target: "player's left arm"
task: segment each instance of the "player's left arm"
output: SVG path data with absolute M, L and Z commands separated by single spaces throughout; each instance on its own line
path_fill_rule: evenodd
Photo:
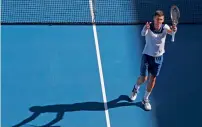
M 168 34 L 172 35 L 173 31 L 175 34 L 177 31 L 177 27 L 174 25 L 170 27 L 166 24 L 164 28 L 165 28 Z

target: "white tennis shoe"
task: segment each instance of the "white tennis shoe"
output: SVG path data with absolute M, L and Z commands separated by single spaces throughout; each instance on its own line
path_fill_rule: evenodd
M 147 100 L 143 99 L 142 103 L 144 106 L 145 110 L 151 111 L 149 110 L 153 109 L 151 107 L 151 105 L 149 101 L 150 100 Z
M 129 98 L 133 101 L 135 101 L 137 97 L 138 91 L 136 90 L 135 89 L 132 93 L 131 97 Z

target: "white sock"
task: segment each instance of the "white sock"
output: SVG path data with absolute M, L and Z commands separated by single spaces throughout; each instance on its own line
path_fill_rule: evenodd
M 136 84 L 135 87 L 136 90 L 139 90 L 140 87 L 141 86 Z
M 152 92 L 148 92 L 146 91 L 144 96 L 144 100 L 148 100 L 151 93 Z

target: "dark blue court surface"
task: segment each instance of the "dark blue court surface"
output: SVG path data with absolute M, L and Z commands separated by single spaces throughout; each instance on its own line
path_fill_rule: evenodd
M 16 125 L 25 125 L 29 124 L 37 126 L 48 125 L 46 126 L 76 127 L 107 127 L 103 99 L 103 94 L 101 88 L 93 31 L 92 26 L 2 26 L 2 127 L 10 127 Z M 140 102 L 145 92 L 145 84 L 141 89 L 136 102 L 132 103 L 128 101 L 128 97 L 139 73 L 139 69 L 142 49 L 144 44 L 144 38 L 140 36 L 141 26 L 97 26 L 97 30 L 101 56 L 106 92 L 108 104 L 111 127 L 189 127 L 193 125 L 193 127 L 200 127 L 200 117 L 202 102 L 200 89 L 202 89 L 200 80 L 201 66 L 201 58 L 202 37 L 200 32 L 194 31 L 197 29 L 202 29 L 202 25 L 180 25 L 176 38 L 176 42 L 172 43 L 168 35 L 167 42 L 165 60 L 160 76 L 158 77 L 157 84 L 151 96 L 153 110 L 149 112 L 142 110 Z

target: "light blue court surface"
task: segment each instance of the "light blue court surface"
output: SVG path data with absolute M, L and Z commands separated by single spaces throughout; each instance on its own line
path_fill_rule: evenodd
M 2 55 L 2 86 L 3 92 L 2 96 L 3 104 L 3 126 L 8 126 L 15 125 L 31 115 L 29 108 L 33 106 L 40 106 L 62 104 L 70 104 L 90 102 L 100 102 L 101 107 L 103 107 L 103 103 L 102 94 L 97 61 L 95 45 L 92 26 L 3 26 Z M 139 64 L 141 50 L 139 40 L 139 28 L 132 26 L 119 26 L 113 27 L 99 26 L 97 29 L 100 47 L 106 91 L 108 101 L 116 99 L 121 95 L 126 95 L 130 94 L 133 85 L 139 73 Z M 117 127 L 128 126 L 132 124 L 138 126 L 142 125 L 146 126 L 151 124 L 153 118 L 151 114 L 133 105 L 126 107 L 120 107 L 109 109 L 111 125 Z M 105 111 L 75 111 L 77 112 L 66 112 L 62 120 L 61 120 L 55 124 L 64 127 L 76 127 L 85 125 L 87 127 L 106 127 Z M 28 124 L 39 125 L 43 125 L 49 122 L 57 116 L 53 113 L 46 113 L 48 114 L 43 114 Z M 80 105 L 81 110 L 86 107 L 89 110 L 96 108 L 96 104 L 93 103 Z M 140 122 L 131 122 L 135 119 Z
M 101 87 L 94 39 L 92 26 L 3 26 L 2 29 L 2 127 L 10 127 L 18 124 L 24 120 L 25 125 L 31 125 L 40 126 L 45 125 L 52 121 L 53 122 L 48 125 L 66 127 L 107 127 L 103 101 L 103 97 Z M 170 43 L 170 37 L 167 38 L 168 45 L 166 48 L 168 51 L 166 56 L 167 62 L 163 68 L 158 84 L 151 98 L 153 106 L 153 110 L 149 112 L 144 111 L 138 103 L 132 103 L 127 101 L 127 95 L 130 95 L 133 86 L 139 74 L 139 70 L 142 48 L 144 43 L 140 33 L 142 26 L 136 26 L 97 26 L 98 39 L 99 43 L 105 84 L 109 110 L 109 115 L 111 127 L 165 127 L 170 122 L 171 127 L 177 127 L 181 123 L 176 124 L 174 119 L 170 119 L 174 113 L 165 112 L 170 108 L 167 102 L 163 98 L 169 100 L 170 104 L 174 104 L 174 91 L 179 90 L 179 86 L 171 92 L 163 92 L 173 87 L 166 85 L 166 90 L 162 86 L 165 82 L 169 83 L 170 79 L 166 78 L 167 70 L 171 76 L 170 68 L 183 68 L 181 60 L 176 58 L 174 52 L 181 50 L 181 56 L 185 51 L 183 49 L 193 46 L 191 50 L 197 49 L 201 44 L 202 39 L 199 33 L 194 33 L 189 36 L 182 36 L 187 32 L 201 27 L 201 25 L 197 26 L 180 26 L 179 32 L 176 36 L 176 43 Z M 28 110 L 33 106 L 45 106 L 42 108 L 36 108 L 32 109 L 41 113 L 37 118 L 31 117 L 34 114 Z M 182 111 L 175 110 L 177 106 L 172 106 L 172 111 L 174 110 L 180 122 L 180 116 L 183 115 Z M 143 86 L 140 91 L 137 102 L 141 101 L 145 90 L 145 86 Z M 191 90 L 199 89 L 200 85 L 194 85 Z M 175 73 L 175 75 L 184 73 L 182 70 Z M 193 59 L 191 63 L 198 63 L 197 59 Z M 187 91 L 189 84 L 183 83 Z M 30 117 L 29 123 L 25 123 L 27 117 Z M 199 60 L 202 56 L 194 54 Z M 177 66 L 171 61 L 178 61 Z M 181 90 L 181 95 L 187 92 Z M 193 117 L 193 114 L 186 117 Z M 191 67 L 197 71 L 196 67 Z M 195 123 L 200 120 L 195 119 Z M 184 45 L 184 48 L 178 48 Z M 186 66 L 188 69 L 191 65 Z M 59 117 L 56 118 L 57 112 Z M 167 80 L 163 82 L 162 79 Z M 194 97 L 199 96 L 195 94 Z

